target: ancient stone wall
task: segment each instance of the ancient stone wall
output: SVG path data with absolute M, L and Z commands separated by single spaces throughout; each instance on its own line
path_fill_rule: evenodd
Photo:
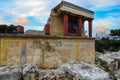
M 81 40 L 79 44 L 80 49 L 79 47 L 79 49 L 81 54 L 80 53 L 80 60 L 82 61 L 95 63 L 94 62 L 95 55 L 93 55 L 94 49 L 94 45 L 96 45 L 92 42 L 86 41 Z M 82 52 L 83 53 L 81 53 L 81 52 Z
M 49 23 L 50 23 L 50 35 L 64 35 L 64 30 L 63 32 L 64 28 L 63 25 L 64 27 L 63 23 L 63 19 L 62 15 L 59 15 L 52 10 Z
M 91 63 L 94 63 L 95 56 L 94 56 L 95 51 L 94 44 L 94 39 L 74 39 L 65 38 L 61 39 L 57 38 L 23 38 L 14 38 L 10 37 L 8 38 L 2 38 L 0 58 L 1 65 L 7 65 L 20 64 L 31 63 L 35 63 L 39 65 L 40 67 L 49 68 L 56 68 L 62 64 L 67 62 L 70 61 L 83 61 Z

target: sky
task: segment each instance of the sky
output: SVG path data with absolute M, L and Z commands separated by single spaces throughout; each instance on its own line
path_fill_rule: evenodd
M 0 0 L 0 26 L 1 24 L 5 24 L 10 25 L 10 24 L 19 25 L 23 25 L 25 29 L 25 31 L 30 30 L 43 30 L 44 26 L 46 23 L 48 19 L 52 8 L 54 7 L 62 1 L 63 0 Z M 64 0 L 66 1 L 82 7 L 85 8 L 86 8 L 95 12 L 94 16 L 93 27 L 93 36 L 95 36 L 97 34 L 101 36 L 104 36 L 108 34 L 111 29 L 120 29 L 120 0 Z M 87 33 L 85 34 L 88 34 L 88 23 L 86 20 L 85 24 L 85 28 Z

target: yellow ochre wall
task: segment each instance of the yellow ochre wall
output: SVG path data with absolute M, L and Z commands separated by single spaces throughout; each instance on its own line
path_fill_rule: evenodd
M 94 39 L 77 39 L 61 38 L 63 39 L 55 38 L 23 38 L 17 37 L 19 38 L 9 37 L 2 37 L 4 38 L 0 38 L 0 65 L 12 65 L 16 64 L 20 65 L 28 63 L 35 63 L 39 65 L 40 67 L 47 68 L 56 68 L 62 64 L 65 63 L 69 61 L 74 61 L 72 60 L 79 61 L 84 61 L 90 63 L 94 63 L 95 57 L 95 49 L 94 44 L 95 46 Z

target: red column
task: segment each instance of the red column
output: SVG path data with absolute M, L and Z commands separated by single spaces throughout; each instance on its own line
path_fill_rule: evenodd
M 82 36 L 82 18 L 79 18 L 78 21 L 78 35 L 81 36 Z
M 24 33 L 24 27 L 19 25 L 18 24 L 17 31 L 18 29 L 18 33 Z
M 92 20 L 89 20 L 89 25 L 88 23 L 89 27 L 89 37 L 92 37 Z
M 45 26 L 45 34 L 48 35 L 50 34 L 50 26 L 51 25 L 47 24 Z
M 68 15 L 66 14 L 64 14 L 64 35 L 67 35 L 68 33 Z

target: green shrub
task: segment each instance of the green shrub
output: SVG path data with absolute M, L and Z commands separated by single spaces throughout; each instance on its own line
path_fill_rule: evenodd
M 0 25 L 0 33 L 17 33 L 17 26 L 11 25 L 10 26 L 6 25 Z
M 104 52 L 104 50 L 109 51 L 119 51 L 120 49 L 120 40 L 110 40 L 106 39 L 102 39 L 100 40 L 96 40 L 95 43 L 95 50 L 99 52 Z

